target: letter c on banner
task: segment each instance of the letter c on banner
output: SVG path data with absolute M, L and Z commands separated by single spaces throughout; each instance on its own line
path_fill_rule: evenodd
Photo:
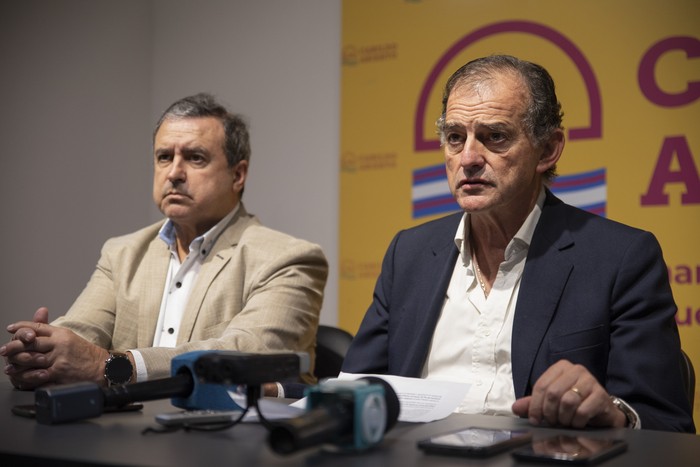
M 666 53 L 673 50 L 683 50 L 688 58 L 700 58 L 700 40 L 694 37 L 680 36 L 666 38 L 653 45 L 642 58 L 638 71 L 638 80 L 640 89 L 647 99 L 653 103 L 665 107 L 676 107 L 688 104 L 700 98 L 700 81 L 689 82 L 686 91 L 674 94 L 663 91 L 656 82 L 654 71 L 659 58 Z
M 557 46 L 573 61 L 582 77 L 588 94 L 590 113 L 590 121 L 587 127 L 569 129 L 569 139 L 573 140 L 577 139 L 598 138 L 602 137 L 602 109 L 600 91 L 593 69 L 583 54 L 573 42 L 559 32 L 547 26 L 537 23 L 525 21 L 506 21 L 485 26 L 470 33 L 459 40 L 444 53 L 430 72 L 423 86 L 419 98 L 415 116 L 414 129 L 414 148 L 416 152 L 425 151 L 439 150 L 440 144 L 438 139 L 427 140 L 424 135 L 424 121 L 428 98 L 441 72 L 456 55 L 473 43 L 488 36 L 511 32 L 520 32 L 535 35 L 548 40 Z

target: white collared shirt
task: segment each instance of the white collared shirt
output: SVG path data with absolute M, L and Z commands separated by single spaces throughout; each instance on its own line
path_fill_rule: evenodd
M 207 232 L 190 242 L 188 254 L 185 260 L 181 263 L 178 255 L 174 224 L 169 218 L 161 228 L 157 236 L 168 245 L 171 255 L 156 328 L 153 341 L 153 347 L 175 347 L 182 320 L 183 313 L 202 265 L 219 236 L 239 209 L 240 203 L 233 210 Z M 147 379 L 147 373 L 144 360 L 138 351 L 131 350 L 137 369 L 137 381 L 143 381 Z
M 486 297 L 477 280 L 469 243 L 469 213 L 464 214 L 455 236 L 455 242 L 460 251 L 460 255 L 456 262 L 422 374 L 422 378 L 470 383 L 470 389 L 456 411 L 462 413 L 493 414 L 514 416 L 511 407 L 515 399 L 511 358 L 511 342 L 514 313 L 521 279 L 530 243 L 544 203 L 545 193 L 543 188 L 535 206 L 505 250 L 504 257 L 488 297 Z

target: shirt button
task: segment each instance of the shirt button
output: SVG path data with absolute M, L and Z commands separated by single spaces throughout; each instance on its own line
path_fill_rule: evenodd
M 177 288 L 179 288 L 183 285 L 182 284 L 181 282 L 177 282 L 176 285 Z
M 172 335 L 172 333 L 173 335 L 175 331 L 174 328 L 169 328 L 167 331 L 168 333 Z

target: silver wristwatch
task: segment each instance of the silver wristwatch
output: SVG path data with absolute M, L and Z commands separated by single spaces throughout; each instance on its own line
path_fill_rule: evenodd
M 621 411 L 625 416 L 627 420 L 627 427 L 634 428 L 638 428 L 640 423 L 639 418 L 635 411 L 626 402 L 615 396 L 610 396 L 611 401 L 615 407 Z
M 109 358 L 105 362 L 104 376 L 109 386 L 121 384 L 125 384 L 131 381 L 133 372 L 133 367 L 127 355 L 123 353 L 114 352 L 110 354 Z

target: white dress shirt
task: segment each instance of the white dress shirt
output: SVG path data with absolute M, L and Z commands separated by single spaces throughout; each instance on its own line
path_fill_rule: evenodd
M 175 234 L 175 226 L 171 220 L 167 220 L 159 232 L 159 236 L 169 247 L 171 254 L 168 272 L 162 297 L 159 315 L 153 342 L 153 347 L 175 347 L 184 309 L 203 263 L 219 236 L 239 209 L 240 203 L 231 212 L 208 231 L 195 239 L 190 243 L 187 258 L 181 263 L 178 255 Z M 147 373 L 145 363 L 138 351 L 131 350 L 136 365 L 137 381 L 143 381 L 147 379 Z
M 452 276 L 421 377 L 428 379 L 464 382 L 471 385 L 466 397 L 458 407 L 456 412 L 507 415 L 514 416 L 511 407 L 515 399 L 511 358 L 511 342 L 514 313 L 521 279 L 530 243 L 544 203 L 545 193 L 542 189 L 535 206 L 504 251 L 504 261 L 500 264 L 495 281 L 487 297 L 479 285 L 469 243 L 469 214 L 465 213 L 455 235 L 455 242 L 460 251 Z

